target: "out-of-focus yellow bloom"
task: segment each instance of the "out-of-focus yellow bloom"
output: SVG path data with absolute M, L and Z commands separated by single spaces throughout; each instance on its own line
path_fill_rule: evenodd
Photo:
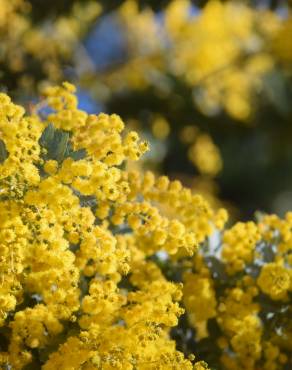
M 155 118 L 152 123 L 152 132 L 155 138 L 163 140 L 169 135 L 170 131 L 169 123 L 164 118 L 160 116 Z
M 291 68 L 292 56 L 292 40 L 291 42 L 292 36 L 292 19 L 291 14 L 288 19 L 284 21 L 275 37 L 273 41 L 274 41 L 272 47 L 273 47 L 276 54 L 280 60 L 282 62 L 290 68 Z
M 262 89 L 264 85 L 264 76 L 273 70 L 276 59 L 286 60 L 285 68 L 289 67 L 289 51 L 290 19 L 286 21 L 273 12 L 259 8 L 255 9 L 234 1 L 223 3 L 217 0 L 209 1 L 203 9 L 193 10 L 190 0 L 173 0 L 164 8 L 163 21 L 158 21 L 155 14 L 147 7 L 139 11 L 137 2 L 133 0 L 128 0 L 117 11 L 122 27 L 125 31 L 129 50 L 129 60 L 119 68 L 105 75 L 103 81 L 112 89 L 145 89 L 150 85 L 163 94 L 167 94 L 171 87 L 171 83 L 168 79 L 168 74 L 174 75 L 183 81 L 193 89 L 194 104 L 205 114 L 212 115 L 223 109 L 233 118 L 241 122 L 248 122 L 256 110 L 254 98 Z M 145 33 L 152 36 L 144 38 Z
M 22 76 L 17 81 L 18 87 L 29 90 L 36 87 L 39 82 L 43 83 L 47 79 L 50 81 L 61 81 L 63 76 L 63 62 L 73 57 L 74 52 L 80 39 L 90 25 L 98 16 L 101 12 L 101 5 L 95 1 L 89 1 L 83 4 L 75 4 L 68 14 L 47 20 L 47 22 L 39 22 L 36 24 L 31 20 L 32 6 L 30 2 L 25 0 L 0 0 L 0 33 L 1 49 L 0 62 L 4 64 L 7 72 L 13 74 L 18 73 Z M 33 63 L 33 69 L 39 68 L 36 74 L 44 76 L 36 78 L 30 71 L 30 63 Z
M 209 135 L 205 134 L 200 134 L 195 140 L 194 144 L 189 148 L 188 153 L 189 158 L 194 164 L 202 174 L 214 176 L 218 174 L 222 168 L 222 161 L 219 149 L 217 147 L 213 142 Z
M 185 126 L 184 126 L 180 133 L 180 138 L 182 142 L 186 144 L 190 144 L 194 142 L 196 137 L 197 137 L 199 131 L 198 127 L 191 125 L 187 125 Z

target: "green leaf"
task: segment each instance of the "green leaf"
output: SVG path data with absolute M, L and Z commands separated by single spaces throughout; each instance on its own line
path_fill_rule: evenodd
M 263 81 L 264 85 L 264 89 L 266 93 L 268 98 L 270 101 L 278 111 L 280 113 L 285 116 L 288 115 L 291 110 L 291 106 L 289 98 L 288 87 L 284 75 L 280 71 L 274 70 L 269 73 L 264 77 Z
M 53 125 L 51 124 L 49 124 L 43 132 L 41 137 L 40 140 L 40 144 L 45 147 L 46 147 L 50 144 L 49 143 L 53 141 L 54 137 L 54 132 L 55 130 Z
M 55 137 L 56 135 L 56 141 L 55 158 L 58 162 L 60 162 L 64 159 L 68 144 L 69 140 L 69 133 L 67 132 L 57 131 Z
M 86 157 L 86 151 L 83 149 L 76 151 L 73 150 L 70 140 L 70 136 L 69 132 L 57 129 L 51 124 L 49 124 L 44 131 L 39 141 L 41 146 L 47 150 L 47 153 L 43 157 L 44 160 L 52 159 L 61 162 L 66 158 L 70 157 L 75 160 L 79 160 Z
M 8 155 L 8 153 L 6 149 L 5 143 L 0 139 L 0 163 L 2 163 L 7 159 Z

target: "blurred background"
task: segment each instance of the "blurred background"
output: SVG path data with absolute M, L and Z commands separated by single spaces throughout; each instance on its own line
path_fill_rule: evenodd
M 107 112 L 120 114 L 130 129 L 137 129 L 151 143 L 151 150 L 140 166 L 180 179 L 184 184 L 205 195 L 215 207 L 223 205 L 229 208 L 234 220 L 251 218 L 256 211 L 282 214 L 292 208 L 292 2 L 272 0 L 242 1 L 138 0 L 114 1 L 58 0 L 0 0 L 0 88 L 30 110 L 44 86 L 66 80 L 76 84 L 81 108 L 91 113 Z

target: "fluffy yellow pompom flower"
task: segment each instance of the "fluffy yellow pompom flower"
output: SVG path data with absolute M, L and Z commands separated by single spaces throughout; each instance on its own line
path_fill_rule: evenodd
M 263 292 L 271 297 L 272 299 L 279 300 L 287 298 L 287 294 L 289 290 L 291 290 L 292 286 L 291 275 L 291 271 L 286 268 L 280 264 L 276 263 L 270 263 L 263 266 L 263 267 L 257 281 L 258 285 Z
M 148 143 L 141 141 L 137 132 L 124 133 L 124 123 L 118 115 L 90 115 L 79 109 L 74 86 L 68 83 L 58 86 L 46 89 L 44 102 L 51 108 L 51 112 L 45 119 L 36 113 L 32 116 L 26 115 L 23 108 L 13 104 L 8 96 L 0 94 L 0 136 L 1 152 L 0 175 L 0 325 L 8 344 L 0 356 L 1 365 L 17 370 L 35 366 L 45 369 L 153 369 L 161 368 L 192 369 L 192 363 L 179 352 L 169 334 L 170 329 L 178 324 L 178 320 L 184 311 L 180 304 L 182 297 L 182 286 L 167 280 L 158 266 L 152 261 L 160 250 L 175 259 L 181 253 L 193 255 L 200 243 L 208 237 L 222 218 L 222 211 L 215 213 L 203 198 L 184 188 L 179 181 L 170 181 L 165 177 L 157 178 L 151 173 L 143 174 L 125 171 L 126 160 L 138 160 L 148 149 Z
M 222 256 L 224 260 L 228 262 L 227 270 L 231 275 L 239 271 L 242 271 L 246 263 L 252 262 L 253 258 L 256 244 L 260 239 L 260 234 L 258 230 L 257 225 L 252 222 L 245 223 L 238 223 L 233 227 L 229 230 L 225 231 L 223 238 L 223 243 Z

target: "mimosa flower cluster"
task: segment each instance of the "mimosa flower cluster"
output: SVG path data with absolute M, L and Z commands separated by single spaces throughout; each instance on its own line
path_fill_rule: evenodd
M 291 355 L 292 329 L 290 320 L 292 305 L 292 271 L 291 267 L 292 215 L 290 211 L 283 220 L 275 215 L 267 216 L 261 216 L 257 223 L 251 222 L 235 224 L 232 228 L 223 232 L 216 252 L 211 252 L 213 243 L 209 243 L 209 249 L 202 250 L 190 261 L 185 262 L 184 271 L 184 284 L 183 295 L 189 323 L 194 329 L 191 334 L 196 337 L 194 347 L 200 349 L 201 343 L 208 343 L 211 355 L 208 362 L 219 369 L 234 370 L 246 369 L 251 370 L 263 369 L 268 370 L 289 369 L 291 365 Z
M 286 370 L 291 364 L 292 327 L 290 322 L 292 281 L 291 263 L 292 237 L 292 215 L 288 212 L 284 219 L 271 215 L 259 215 L 257 222 L 240 222 L 228 229 L 224 227 L 227 217 L 227 210 L 221 209 L 215 212 L 203 198 L 164 176 L 156 177 L 150 172 L 142 173 L 130 170 L 129 162 L 138 160 L 149 148 L 136 132 L 127 130 L 119 115 L 90 115 L 79 109 L 74 86 L 66 82 L 60 87 L 46 88 L 44 100 L 27 115 L 23 108 L 12 103 L 8 95 L 0 94 L 0 364 L 5 369 L 134 369 L 191 369 L 200 370 L 207 369 L 206 361 L 215 369 Z
M 44 101 L 29 114 L 21 107 L 12 103 L 8 95 L 0 94 L 0 328 L 1 332 L 0 363 L 3 368 L 22 369 L 26 368 L 61 369 L 206 369 L 205 362 L 195 362 L 193 354 L 188 358 L 178 350 L 169 330 L 178 324 L 178 320 L 185 310 L 181 307 L 182 285 L 167 279 L 155 261 L 161 251 L 175 261 L 191 256 L 214 230 L 222 229 L 228 214 L 224 209 L 214 212 L 203 198 L 183 187 L 179 181 L 170 181 L 166 176 L 156 178 L 150 171 L 143 174 L 126 170 L 128 161 L 137 160 L 148 150 L 148 144 L 140 139 L 136 132 L 127 132 L 120 117 L 116 115 L 90 115 L 79 109 L 74 86 L 65 82 L 61 87 L 47 87 Z
M 239 122 L 248 122 L 257 110 L 253 100 L 265 89 L 265 77 L 278 67 L 285 73 L 291 73 L 291 11 L 287 8 L 287 19 L 264 7 L 252 7 L 243 2 L 233 1 L 223 2 L 216 0 L 209 1 L 202 9 L 196 8 L 191 0 L 173 0 L 168 2 L 159 21 L 154 11 L 147 7 L 141 11 L 137 0 L 126 0 L 118 10 L 118 19 L 126 33 L 130 59 L 118 69 L 110 70 L 103 80 L 111 89 L 141 91 L 151 85 L 163 94 L 167 94 L 173 87 L 170 76 L 183 82 L 193 90 L 193 104 L 203 113 L 211 116 L 219 114 L 222 110 Z M 146 39 L 145 32 L 150 36 Z
M 74 57 L 74 50 L 77 48 L 80 38 L 84 37 L 90 26 L 98 17 L 102 9 L 101 5 L 98 1 L 74 2 L 66 5 L 69 9 L 65 14 L 61 13 L 54 17 L 48 15 L 48 19 L 35 19 L 35 8 L 39 6 L 33 2 L 25 0 L 0 0 L 0 35 L 1 49 L 0 60 L 2 72 L 0 78 L 0 83 L 14 91 L 16 90 L 33 92 L 37 90 L 39 82 L 41 84 L 47 80 L 57 82 L 62 81 L 63 73 L 63 63 L 72 64 Z

